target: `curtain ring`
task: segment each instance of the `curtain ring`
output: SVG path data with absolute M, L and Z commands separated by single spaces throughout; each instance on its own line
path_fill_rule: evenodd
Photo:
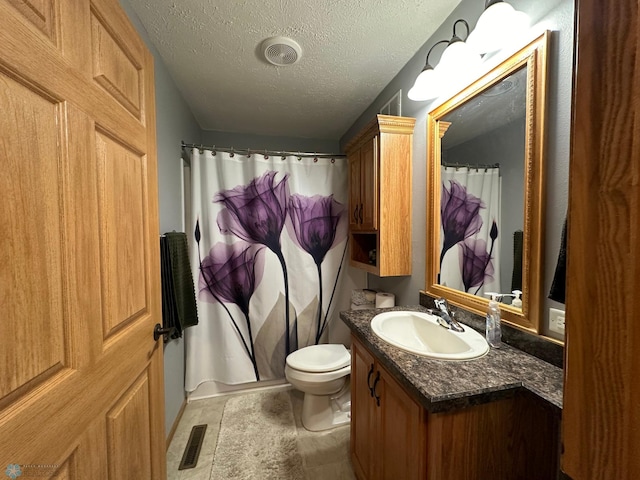
M 213 145 L 213 149 L 211 150 L 212 152 L 212 156 L 216 156 L 217 153 L 215 149 L 216 147 L 217 146 Z
M 265 148 L 264 153 L 264 157 L 265 161 L 267 159 L 269 159 L 269 154 L 268 156 L 267 151 Z
M 202 144 L 200 144 L 200 146 L 198 148 L 200 154 L 203 154 L 204 153 L 204 149 Z
M 231 148 L 230 157 L 233 158 L 235 154 L 234 149 L 233 147 Z
M 335 162 L 335 158 L 331 158 L 331 163 L 334 164 Z
M 318 162 L 317 152 L 314 152 L 314 155 L 316 155 L 314 158 L 313 162 L 316 163 Z
M 251 150 L 249 149 L 247 149 L 247 158 L 251 158 Z

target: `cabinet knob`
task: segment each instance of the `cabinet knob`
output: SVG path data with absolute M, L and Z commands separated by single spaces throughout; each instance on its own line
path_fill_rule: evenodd
M 375 379 L 374 382 L 372 390 L 373 397 L 375 398 L 377 406 L 379 407 L 380 405 L 380 397 L 377 395 L 376 390 L 377 385 L 380 379 L 380 371 L 378 371 Z

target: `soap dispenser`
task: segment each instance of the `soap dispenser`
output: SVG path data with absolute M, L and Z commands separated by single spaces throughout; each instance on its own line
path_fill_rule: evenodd
M 522 301 L 521 299 L 522 291 L 518 290 L 513 290 L 512 293 L 514 296 L 514 298 L 511 304 L 514 307 L 518 308 L 522 308 Z
M 501 344 L 501 315 L 498 301 L 501 300 L 502 295 L 494 292 L 488 292 L 484 294 L 490 296 L 491 300 L 490 299 L 486 319 L 486 339 L 490 346 L 494 348 L 499 348 Z

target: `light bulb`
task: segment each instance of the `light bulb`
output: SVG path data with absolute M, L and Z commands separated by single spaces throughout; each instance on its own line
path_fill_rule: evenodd
M 481 58 L 478 53 L 463 41 L 456 41 L 448 46 L 443 53 L 437 68 L 442 73 L 440 74 L 449 76 L 456 75 L 461 71 L 468 71 L 477 68 L 481 62 Z
M 475 28 L 468 37 L 466 42 L 477 52 L 481 54 L 495 51 L 500 49 L 515 36 L 519 35 L 528 27 L 529 19 L 525 13 L 517 11 L 508 3 L 502 1 L 492 5 L 485 10 L 479 18 Z
M 442 84 L 440 76 L 433 68 L 428 68 L 421 72 L 416 79 L 413 86 L 408 93 L 408 98 L 414 101 L 424 101 L 436 98 L 440 95 L 441 86 Z

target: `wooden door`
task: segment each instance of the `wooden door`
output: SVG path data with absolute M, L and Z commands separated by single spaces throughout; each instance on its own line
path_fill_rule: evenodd
M 362 205 L 360 215 L 360 229 L 368 231 L 372 231 L 377 229 L 378 195 L 379 188 L 378 183 L 378 135 L 363 144 L 361 151 L 361 199 Z
M 360 229 L 360 219 L 359 215 L 361 206 L 361 159 L 360 150 L 358 149 L 350 153 L 348 158 L 350 175 L 349 180 L 349 211 L 350 215 L 349 220 L 349 226 L 351 231 L 355 231 Z
M 572 479 L 640 479 L 640 397 L 640 264 L 640 65 L 637 60 L 640 44 L 640 13 L 637 0 L 620 0 L 613 2 L 582 0 L 577 3 L 577 46 L 574 89 L 569 199 L 565 386 L 564 391 L 562 468 Z
M 358 479 L 369 479 L 372 472 L 372 463 L 374 459 L 373 451 L 377 433 L 373 425 L 375 410 L 375 404 L 370 394 L 369 385 L 373 384 L 375 363 L 373 356 L 361 346 L 362 345 L 352 336 L 351 407 L 352 416 L 351 421 L 351 453 L 352 463 Z
M 381 375 L 381 379 L 376 387 L 375 393 L 380 399 L 377 409 L 377 427 L 378 437 L 376 458 L 380 458 L 380 465 L 377 469 L 377 478 L 384 480 L 426 480 L 426 415 L 424 409 L 411 398 L 386 370 L 378 366 Z
M 2 325 L 0 393 L 0 470 L 9 465 L 23 478 L 155 480 L 165 478 L 162 346 L 152 338 L 153 328 L 160 315 L 154 90 L 152 58 L 116 0 L 0 0 L 0 121 L 2 136 L 0 191 L 2 196 L 0 248 L 0 286 L 2 294 Z

